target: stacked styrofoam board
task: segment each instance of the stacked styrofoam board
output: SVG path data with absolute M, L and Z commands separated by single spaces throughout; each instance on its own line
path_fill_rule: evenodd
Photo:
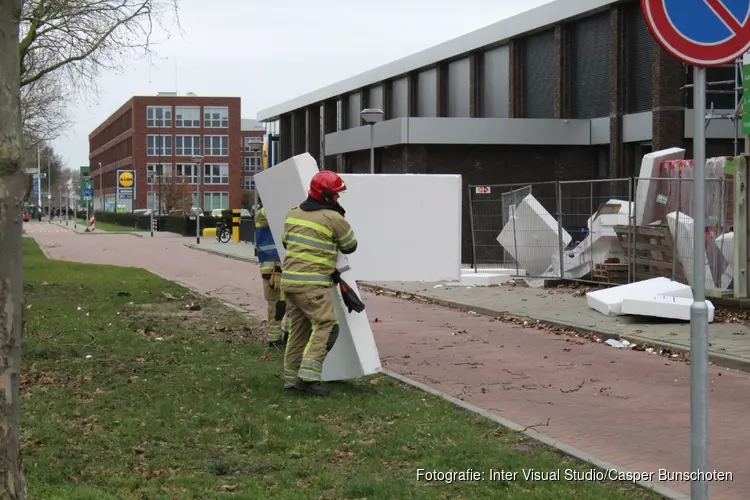
M 597 311 L 608 316 L 618 316 L 623 314 L 622 305 L 624 299 L 637 298 L 652 296 L 666 296 L 686 298 L 692 299 L 692 290 L 690 286 L 675 282 L 667 278 L 659 277 L 606 289 L 590 292 L 586 294 L 588 306 Z
M 729 232 L 717 237 L 714 242 L 717 252 L 721 257 L 721 265 L 720 269 L 722 272 L 720 284 L 721 289 L 729 289 L 733 279 L 733 252 L 734 248 L 733 243 L 734 232 Z
M 580 279 L 591 273 L 595 265 L 606 262 L 610 258 L 620 258 L 623 262 L 625 256 L 622 251 L 613 226 L 622 225 L 628 225 L 633 208 L 632 203 L 622 200 L 612 199 L 607 201 L 607 205 L 619 205 L 618 213 L 611 214 L 593 214 L 588 220 L 589 233 L 579 244 L 563 253 L 565 279 Z M 542 276 L 560 277 L 560 259 L 559 252 L 552 255 L 552 261 L 550 266 Z
M 522 269 L 509 268 L 507 269 L 497 269 L 478 271 L 463 269 L 460 281 L 446 282 L 445 286 L 455 287 L 462 286 L 471 287 L 475 286 L 479 287 L 486 286 L 499 285 L 508 281 L 514 276 L 523 276 L 527 273 Z
M 322 376 L 324 381 L 352 379 L 382 371 L 378 352 L 366 313 L 349 313 L 345 307 L 337 288 L 336 291 L 335 309 L 339 323 L 339 334 L 338 339 L 325 361 Z M 263 201 L 270 227 L 275 240 L 280 243 L 283 232 L 284 222 L 288 210 L 305 200 L 310 181 L 318 170 L 317 162 L 306 153 L 289 159 L 255 175 L 256 184 Z M 339 255 L 338 268 L 343 271 L 342 278 L 359 294 L 356 282 L 359 278 L 354 268 L 347 269 L 348 261 L 345 256 Z M 282 259 L 286 256 L 283 246 L 279 245 L 278 249 Z
M 661 163 L 665 161 L 684 159 L 685 150 L 680 148 L 670 148 L 665 150 L 657 151 L 644 155 L 642 160 L 636 192 L 635 215 L 636 221 L 636 225 L 646 225 L 658 220 L 656 210 L 658 183 L 656 180 L 659 176 Z
M 673 212 L 666 215 L 669 229 L 673 239 L 676 252 L 686 278 L 690 286 L 694 285 L 693 278 L 693 264 L 694 224 L 693 219 L 684 213 Z M 711 267 L 706 258 L 705 263 L 705 278 L 704 283 L 706 288 L 715 288 Z
M 539 276 L 548 269 L 553 255 L 559 252 L 560 238 L 565 248 L 571 242 L 571 236 L 564 230 L 561 238 L 558 231 L 558 223 L 532 195 L 527 195 L 515 209 L 511 219 L 502 230 L 497 240 L 527 272 L 530 276 Z
M 622 314 L 654 317 L 677 320 L 690 321 L 690 308 L 693 303 L 693 299 L 689 298 L 660 295 L 649 295 L 651 296 L 633 297 L 627 297 L 622 300 L 621 309 Z M 708 316 L 708 322 L 710 323 L 714 321 L 715 308 L 713 304 L 707 300 Z

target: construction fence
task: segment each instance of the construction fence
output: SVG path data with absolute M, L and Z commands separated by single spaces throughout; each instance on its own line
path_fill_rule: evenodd
M 692 285 L 693 226 L 692 213 L 692 178 L 621 178 L 574 181 L 557 181 L 515 184 L 469 186 L 469 205 L 472 241 L 472 268 L 477 272 L 490 272 L 525 278 L 530 284 L 559 279 L 611 285 L 628 283 L 661 276 Z M 732 177 L 706 179 L 706 288 L 729 290 L 732 282 Z

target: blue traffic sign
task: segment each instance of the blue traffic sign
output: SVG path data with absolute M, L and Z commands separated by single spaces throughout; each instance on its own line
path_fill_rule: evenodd
M 732 62 L 750 50 L 750 0 L 641 0 L 642 11 L 647 24 L 657 42 L 670 54 L 689 65 L 705 67 L 716 66 Z
M 84 196 L 88 197 L 92 195 L 92 191 L 91 188 L 87 188 L 89 187 L 85 188 L 84 187 L 83 194 Z

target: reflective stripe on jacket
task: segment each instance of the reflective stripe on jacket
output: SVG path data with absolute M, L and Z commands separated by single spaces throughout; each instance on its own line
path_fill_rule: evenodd
M 344 217 L 334 210 L 325 210 L 305 211 L 296 206 L 287 214 L 282 242 L 286 250 L 281 282 L 281 290 L 289 292 L 302 291 L 312 288 L 333 286 L 331 276 L 336 270 L 336 264 L 339 250 L 346 251 L 356 247 L 357 242 L 351 227 Z
M 256 212 L 255 219 L 255 244 L 257 251 L 257 255 L 260 265 L 262 274 L 267 274 L 273 272 L 275 268 L 281 266 L 280 257 L 277 250 L 266 216 L 265 208 L 262 208 Z

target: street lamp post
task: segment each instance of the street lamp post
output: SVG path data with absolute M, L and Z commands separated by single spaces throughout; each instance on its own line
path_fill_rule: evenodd
M 201 189 L 200 189 L 202 181 L 203 175 L 203 163 L 204 157 L 200 155 L 197 155 L 192 158 L 198 169 L 197 197 L 198 207 L 198 212 L 196 215 L 196 243 L 200 245 L 200 217 L 202 214 Z
M 262 143 L 252 142 L 248 144 L 251 151 L 256 153 L 256 157 L 260 158 L 259 157 L 258 152 L 262 151 L 262 147 L 263 147 Z M 254 209 L 253 215 L 257 209 L 259 205 L 259 195 L 257 187 L 257 183 L 253 182 L 254 188 L 254 202 L 253 211 Z M 258 171 L 253 171 L 253 180 L 256 172 Z
M 370 173 L 374 174 L 375 172 L 374 136 L 374 124 L 383 121 L 384 117 L 384 111 L 376 108 L 366 108 L 361 111 L 360 115 L 363 121 L 370 125 Z

